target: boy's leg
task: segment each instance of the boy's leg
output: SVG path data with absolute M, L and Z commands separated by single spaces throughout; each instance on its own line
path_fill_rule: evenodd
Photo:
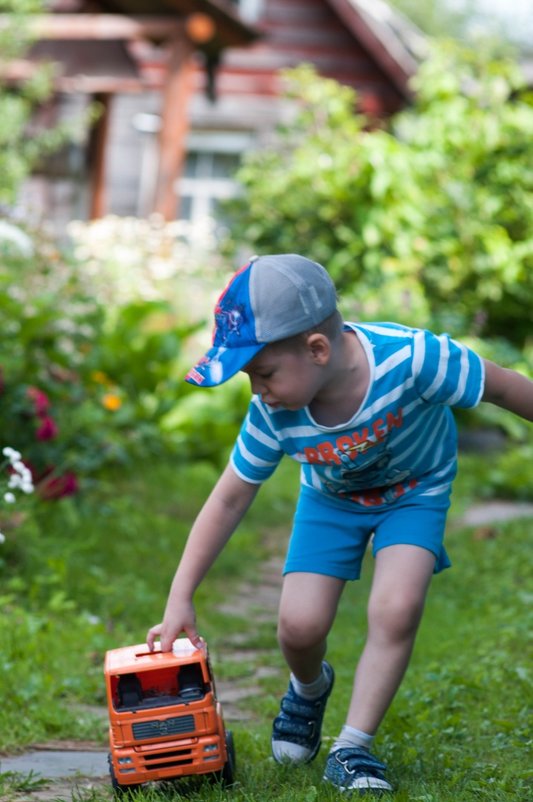
M 399 544 L 384 548 L 377 552 L 374 575 L 368 606 L 368 629 L 367 640 L 356 671 L 351 702 L 347 719 L 347 724 L 366 733 L 374 734 L 387 710 L 401 682 L 411 655 L 424 606 L 427 591 L 435 565 L 435 555 L 428 550 L 417 546 Z
M 325 575 L 303 572 L 293 572 L 285 575 L 280 604 L 278 634 L 280 646 L 291 670 L 291 677 L 288 690 L 281 703 L 281 709 L 273 724 L 272 747 L 274 758 L 280 762 L 306 763 L 313 759 L 319 751 L 322 719 L 334 679 L 333 669 L 323 659 L 325 655 L 327 636 L 333 622 L 345 581 Z
M 410 659 L 428 588 L 435 565 L 435 555 L 428 550 L 417 546 L 400 544 L 389 546 L 378 551 L 368 608 L 368 629 L 367 640 L 356 670 L 351 702 L 346 724 L 332 748 L 328 757 L 324 778 L 344 790 L 389 791 L 393 789 L 384 776 L 385 767 L 369 751 L 374 735 L 400 684 Z
M 319 676 L 326 651 L 326 639 L 335 617 L 338 604 L 345 582 L 335 577 L 306 572 L 295 572 L 285 574 L 279 607 L 278 638 L 281 649 L 291 670 L 298 680 L 303 683 L 310 683 Z

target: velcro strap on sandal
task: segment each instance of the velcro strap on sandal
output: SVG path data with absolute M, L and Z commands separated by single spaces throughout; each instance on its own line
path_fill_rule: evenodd
M 289 715 L 297 716 L 307 720 L 311 720 L 316 719 L 320 712 L 320 706 L 313 702 L 306 703 L 296 702 L 284 697 L 281 703 L 281 710 Z

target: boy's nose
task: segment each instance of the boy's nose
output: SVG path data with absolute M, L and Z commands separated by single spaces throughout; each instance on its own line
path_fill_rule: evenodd
M 253 394 L 261 395 L 265 388 L 261 381 L 256 378 L 250 378 L 251 388 Z

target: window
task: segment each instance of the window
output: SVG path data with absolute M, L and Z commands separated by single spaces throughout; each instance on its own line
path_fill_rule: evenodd
M 259 18 L 263 10 L 264 0 L 231 0 L 238 8 L 240 14 L 244 21 L 250 23 L 255 23 Z
M 191 133 L 188 140 L 188 149 L 182 177 L 177 182 L 176 193 L 180 200 L 179 205 L 178 217 L 189 221 L 194 224 L 204 222 L 208 217 L 221 221 L 219 202 L 238 196 L 239 188 L 234 178 L 241 161 L 242 154 L 251 147 L 253 141 L 252 134 L 244 132 L 230 132 L 212 131 Z

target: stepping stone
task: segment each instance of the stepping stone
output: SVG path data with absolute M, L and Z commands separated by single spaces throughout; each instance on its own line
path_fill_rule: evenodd
M 474 505 L 467 510 L 459 520 L 458 523 L 463 526 L 477 526 L 504 522 L 524 517 L 533 517 L 533 504 L 525 502 L 499 501 L 496 500 Z
M 108 775 L 107 751 L 67 751 L 37 750 L 18 755 L 6 757 L 0 757 L 0 773 L 13 772 L 25 775 L 32 773 L 35 778 L 47 779 L 77 777 L 103 777 Z

